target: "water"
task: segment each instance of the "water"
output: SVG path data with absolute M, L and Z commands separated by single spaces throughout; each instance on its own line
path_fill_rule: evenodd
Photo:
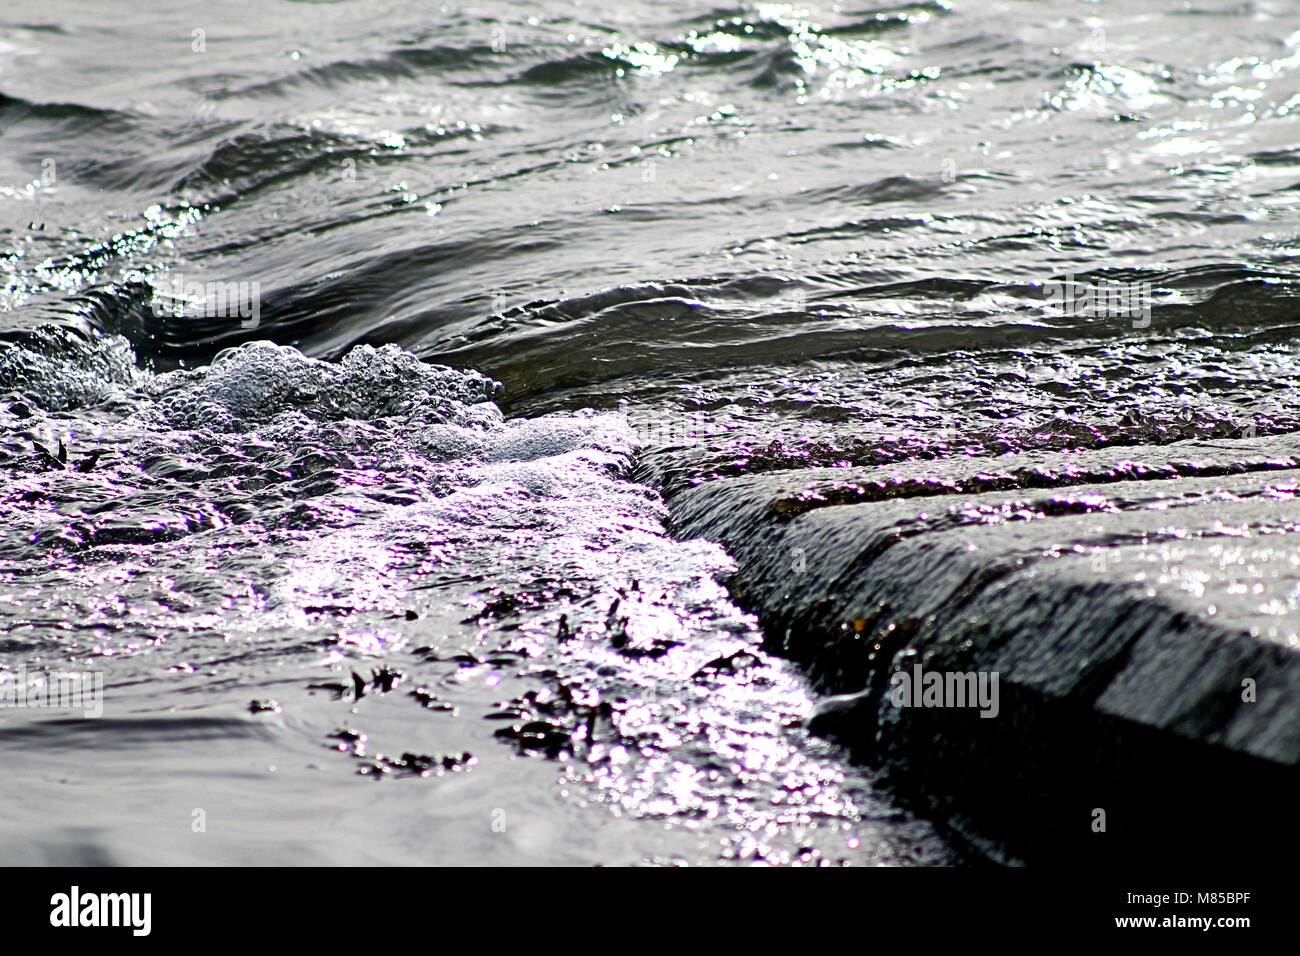
M 68 0 L 10 0 L 0 17 L 0 650 L 11 681 L 41 669 L 91 669 L 105 675 L 104 716 L 92 723 L 52 709 L 3 712 L 5 862 L 956 863 L 966 854 L 931 824 L 899 809 L 871 773 L 801 727 L 820 694 L 798 668 L 765 650 L 758 622 L 725 589 L 732 561 L 716 542 L 674 539 L 665 500 L 707 482 L 759 473 L 1282 434 L 1296 430 L 1295 328 L 1300 14 L 1290 3 L 920 3 L 895 6 L 400 2 L 143 4 L 113 12 Z M 1052 281 L 1136 289 L 1145 308 L 1107 316 L 1044 308 Z

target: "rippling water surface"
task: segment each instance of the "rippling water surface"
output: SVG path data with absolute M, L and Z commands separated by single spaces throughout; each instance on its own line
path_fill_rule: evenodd
M 674 539 L 662 495 L 715 479 L 771 469 L 887 463 L 1295 432 L 1300 73 L 1300 11 L 1287 2 L 978 2 L 870 4 L 271 2 L 116 4 L 12 0 L 0 16 L 0 681 L 27 681 L 39 669 L 102 672 L 104 716 L 32 709 L 3 712 L 2 856 L 6 862 L 959 863 L 964 857 L 932 826 L 895 807 L 876 779 L 801 727 L 817 695 L 796 666 L 764 651 L 759 625 L 724 588 L 732 562 L 716 543 Z M 1150 289 L 1147 314 L 1107 319 L 1044 308 L 1045 283 L 1070 278 Z

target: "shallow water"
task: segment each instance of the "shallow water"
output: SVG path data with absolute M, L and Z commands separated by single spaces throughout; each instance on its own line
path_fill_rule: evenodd
M 673 540 L 660 494 L 753 472 L 1284 434 L 1296 429 L 1295 325 L 1300 14 L 1290 3 L 919 3 L 900 6 L 509 3 L 154 3 L 104 19 L 93 5 L 17 0 L 0 14 L 0 650 L 8 669 L 94 669 L 105 675 L 104 715 L 96 724 L 35 708 L 0 713 L 7 765 L 0 855 L 12 862 L 959 862 L 935 828 L 896 808 L 869 773 L 800 727 L 817 698 L 799 669 L 763 650 L 758 624 L 723 588 L 732 562 L 716 543 Z M 1149 290 L 1146 313 L 1108 317 L 1047 309 L 1045 283 L 1070 277 Z

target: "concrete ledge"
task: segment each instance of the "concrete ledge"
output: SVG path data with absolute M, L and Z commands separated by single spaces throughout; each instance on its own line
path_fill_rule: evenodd
M 1251 857 L 1258 850 L 1296 849 L 1300 773 L 1300 447 L 1290 437 L 1036 455 L 876 468 L 781 472 L 710 482 L 669 494 L 678 534 L 717 539 L 739 563 L 732 590 L 760 615 L 774 649 L 804 663 L 821 691 L 848 696 L 826 702 L 810 723 L 884 768 L 894 789 L 998 859 L 1100 862 Z M 998 713 L 985 718 L 972 706 L 896 706 L 901 674 L 997 674 Z M 1098 809 L 1105 812 L 1105 832 L 1093 831 Z

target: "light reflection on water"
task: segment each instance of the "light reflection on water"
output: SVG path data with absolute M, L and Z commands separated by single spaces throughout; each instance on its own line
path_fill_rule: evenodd
M 0 744 L 44 783 L 12 797 L 32 826 L 8 834 L 15 859 L 236 860 L 270 847 L 285 860 L 934 862 L 953 858 L 930 828 L 882 802 L 868 776 L 796 726 L 813 701 L 797 671 L 759 649 L 756 624 L 720 586 L 732 565 L 715 545 L 669 540 L 656 490 L 787 468 L 909 465 L 940 481 L 954 459 L 1205 440 L 1295 431 L 1294 339 L 1297 13 L 1286 4 L 1252 4 L 1247 14 L 1142 4 L 908 3 L 865 12 L 830 4 L 612 4 L 595 13 L 565 5 L 340 3 L 304 37 L 300 10 L 232 5 L 197 55 L 186 4 L 125 10 L 106 35 L 73 3 L 0 12 L 0 329 L 21 347 L 0 351 L 0 618 L 5 662 L 104 667 L 116 723 L 73 729 L 7 713 Z M 1149 282 L 1157 294 L 1151 324 L 1044 313 L 1043 284 L 1068 273 L 1089 281 Z M 259 326 L 227 314 L 159 312 L 151 288 L 175 280 L 258 282 Z M 1144 572 L 1226 617 L 1247 580 L 1205 582 L 1171 557 Z M 196 801 L 226 800 L 226 843 L 173 841 Z M 1250 598 L 1285 643 L 1294 596 L 1268 589 Z M 400 353 L 350 349 L 395 342 L 427 359 L 499 378 L 423 371 Z M 120 332 L 124 339 L 13 332 L 51 323 Z M 292 344 L 332 365 L 264 349 L 218 354 L 253 338 Z M 1024 503 L 970 513 L 990 526 L 1034 512 Z M 420 756 L 467 753 L 479 762 L 423 772 Z M 128 796 L 90 801 L 63 778 Z M 366 736 L 367 746 L 330 749 L 338 730 Z M 1256 541 L 1260 575 L 1284 561 Z M 275 697 L 281 708 L 248 713 L 249 701 Z

